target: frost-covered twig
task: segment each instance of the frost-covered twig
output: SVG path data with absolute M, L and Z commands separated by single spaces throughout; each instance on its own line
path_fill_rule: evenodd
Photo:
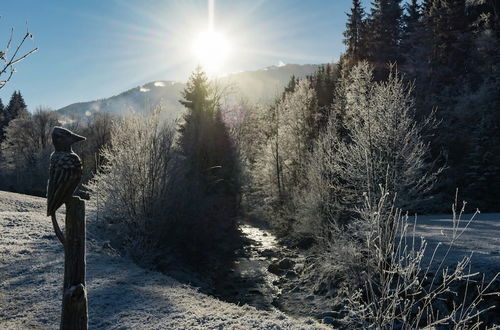
M 377 329 L 394 327 L 396 324 L 404 329 L 412 329 L 424 326 L 451 325 L 455 328 L 478 328 L 481 323 L 480 315 L 493 307 L 490 306 L 479 308 L 492 284 L 497 279 L 498 275 L 485 284 L 484 279 L 478 283 L 473 279 L 479 274 L 471 271 L 471 256 L 466 256 L 452 268 L 445 266 L 450 250 L 473 219 L 469 219 L 464 227 L 460 228 L 463 207 L 456 213 L 456 202 L 454 206 L 452 236 L 443 258 L 439 261 L 435 260 L 436 252 L 442 245 L 438 244 L 432 253 L 428 266 L 423 267 L 423 259 L 426 254 L 427 244 L 422 237 L 420 247 L 415 247 L 415 224 L 413 232 L 409 232 L 408 215 L 403 216 L 399 210 L 390 205 L 386 207 L 388 194 L 382 189 L 380 201 L 373 207 L 369 200 L 365 205 L 365 210 L 361 220 L 367 222 L 366 237 L 366 246 L 370 248 L 366 251 L 376 266 L 369 270 L 365 277 L 366 283 L 363 287 L 358 289 L 348 298 L 349 322 L 366 325 Z M 405 238 L 412 235 L 412 247 L 408 246 Z M 464 290 L 457 292 L 455 287 L 464 282 Z M 442 303 L 452 304 L 453 308 L 443 307 Z
M 0 77 L 4 76 L 7 72 L 8 76 L 4 79 L 0 79 L 0 89 L 5 86 L 12 77 L 15 71 L 14 65 L 18 63 L 31 55 L 39 49 L 36 47 L 32 49 L 21 54 L 18 53 L 22 47 L 27 39 L 33 39 L 33 35 L 29 31 L 27 27 L 25 35 L 17 45 L 12 55 L 9 55 L 9 51 L 12 44 L 14 31 L 12 27 L 8 41 L 4 49 L 0 51 L 0 59 L 4 62 L 3 66 L 0 66 Z

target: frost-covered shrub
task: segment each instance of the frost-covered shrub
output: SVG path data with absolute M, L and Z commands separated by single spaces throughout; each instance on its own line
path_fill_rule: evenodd
M 237 172 L 227 131 L 219 116 L 189 116 L 189 112 L 182 124 L 163 118 L 161 111 L 157 110 L 152 114 L 126 117 L 115 122 L 111 131 L 110 143 L 100 151 L 104 163 L 87 186 L 91 196 L 97 203 L 97 210 L 100 222 L 106 224 L 113 245 L 119 244 L 142 263 L 162 269 L 184 265 L 200 271 L 211 272 L 233 256 L 238 234 L 236 226 L 237 198 L 238 189 Z
M 127 234 L 123 238 L 124 242 L 132 242 L 139 245 L 154 244 L 158 237 L 161 221 L 169 221 L 165 217 L 165 210 L 167 193 L 170 188 L 169 183 L 171 176 L 170 169 L 173 156 L 173 147 L 175 127 L 173 122 L 161 119 L 160 112 L 156 111 L 151 115 L 137 115 L 123 118 L 113 124 L 110 144 L 102 149 L 101 156 L 105 159 L 105 163 L 87 186 L 97 202 L 98 212 L 107 217 L 125 226 Z
M 326 130 L 321 134 L 305 171 L 308 181 L 307 188 L 297 197 L 297 202 L 300 206 L 303 232 L 321 232 L 332 223 L 347 223 L 355 214 L 356 209 L 364 204 L 363 195 L 375 205 L 380 197 L 378 188 L 381 184 L 398 197 L 398 206 L 407 209 L 415 209 L 432 186 L 439 171 L 433 171 L 428 161 L 428 147 L 423 138 L 424 131 L 433 122 L 417 123 L 414 117 L 414 102 L 411 96 L 411 89 L 395 71 L 383 82 L 373 82 L 372 68 L 366 62 L 355 66 L 341 84 L 342 88 L 337 93 L 337 103 L 345 115 L 341 129 L 336 117 L 332 115 Z
M 321 134 L 308 166 L 308 187 L 297 199 L 302 220 L 298 229 L 306 233 L 314 234 L 320 243 L 312 252 L 311 263 L 305 269 L 316 282 L 314 288 L 332 295 L 342 293 L 346 298 L 345 323 L 348 328 L 406 328 L 410 329 L 426 326 L 452 326 L 460 328 L 473 328 L 479 325 L 479 315 L 489 308 L 484 299 L 489 289 L 489 283 L 477 283 L 477 277 L 470 272 L 470 258 L 465 258 L 453 268 L 446 267 L 446 260 L 434 260 L 435 251 L 427 251 L 425 240 L 415 237 L 411 231 L 407 216 L 403 215 L 401 209 L 415 209 L 432 187 L 439 170 L 432 171 L 432 165 L 427 162 L 428 147 L 423 141 L 423 134 L 432 121 L 420 125 L 415 121 L 411 91 L 396 73 L 391 74 L 386 82 L 373 82 L 371 67 L 362 62 L 342 81 L 336 104 L 346 113 L 341 127 L 333 115 L 326 130 Z M 454 220 L 453 235 L 448 245 L 448 253 L 460 235 L 458 216 Z M 430 254 L 430 261 L 423 261 Z
M 362 216 L 354 226 L 359 226 L 358 235 L 351 240 L 358 241 L 361 237 L 358 246 L 365 258 L 364 271 L 357 275 L 360 286 L 353 286 L 347 290 L 347 308 L 348 314 L 344 321 L 351 327 L 375 329 L 386 329 L 390 328 L 409 329 L 443 326 L 456 329 L 476 329 L 482 325 L 481 314 L 493 308 L 491 302 L 485 301 L 488 295 L 498 295 L 490 290 L 499 273 L 487 282 L 477 273 L 471 272 L 471 256 L 465 257 L 454 266 L 449 266 L 446 259 L 463 232 L 467 229 L 474 216 L 461 225 L 461 220 L 464 207 L 458 211 L 456 200 L 453 206 L 453 225 L 449 241 L 444 245 L 438 244 L 433 251 L 429 251 L 426 240 L 415 235 L 415 223 L 410 223 L 408 216 L 395 207 L 387 192 L 382 188 L 380 200 L 375 205 L 367 199 L 361 212 Z M 435 258 L 438 249 L 445 249 L 442 259 Z
M 243 133 L 241 147 L 245 157 L 245 167 L 247 178 L 245 188 L 245 196 L 247 201 L 253 201 L 256 207 L 251 207 L 252 211 L 264 204 L 268 207 L 266 216 L 278 229 L 286 231 L 289 227 L 289 221 L 284 219 L 294 213 L 292 202 L 292 197 L 305 183 L 305 173 L 309 152 L 312 146 L 318 108 L 316 94 L 308 79 L 299 81 L 270 107 L 257 107 L 247 114 L 243 122 Z
M 448 260 L 462 234 L 469 226 L 474 216 L 467 220 L 462 220 L 464 207 L 457 211 L 457 201 L 453 206 L 453 214 L 452 227 L 446 241 L 440 243 L 433 249 L 429 249 L 425 239 L 416 235 L 416 217 L 413 221 L 394 206 L 394 201 L 384 189 L 380 188 L 380 198 L 375 205 L 365 196 L 365 204 L 359 211 L 360 216 L 342 228 L 333 225 L 330 234 L 331 239 L 311 251 L 305 270 L 305 277 L 312 281 L 314 291 L 331 298 L 330 302 L 340 311 L 340 321 L 347 329 L 409 329 L 441 327 L 448 329 L 475 329 L 486 326 L 485 322 L 495 322 L 490 317 L 499 294 L 494 287 L 499 274 L 489 276 L 487 280 L 484 275 L 473 271 L 471 265 L 471 256 L 466 256 L 460 261 L 453 264 Z
M 316 96 L 308 80 L 301 80 L 292 92 L 285 94 L 281 100 L 274 106 L 266 110 L 266 116 L 260 120 L 267 122 L 265 141 L 256 160 L 255 172 L 253 174 L 257 180 L 261 180 L 262 190 L 266 191 L 271 200 L 283 199 L 291 194 L 303 180 L 303 172 L 311 142 L 308 138 L 311 134 L 312 125 L 310 119 L 316 107 Z

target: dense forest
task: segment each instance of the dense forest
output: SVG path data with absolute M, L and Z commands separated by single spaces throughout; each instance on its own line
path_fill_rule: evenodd
M 399 238 L 409 234 L 407 214 L 449 212 L 457 197 L 468 202 L 466 211 L 500 212 L 500 2 L 492 0 L 409 0 L 373 0 L 369 11 L 357 0 L 353 0 L 343 36 L 346 50 L 337 63 L 326 64 L 306 79 L 293 78 L 271 105 L 224 103 L 224 90 L 212 84 L 200 66 L 192 74 L 179 102 L 186 108 L 181 118 L 169 118 L 167 109 L 149 109 L 147 114 L 117 117 L 101 112 L 80 120 L 68 120 L 45 108 L 29 113 L 20 92 L 14 93 L 7 107 L 0 103 L 0 138 L 1 146 L 0 189 L 44 196 L 50 151 L 50 131 L 54 125 L 63 125 L 89 139 L 75 148 L 84 161 L 84 179 L 80 194 L 96 202 L 100 220 L 110 229 L 113 245 L 130 253 L 140 264 L 166 272 L 179 264 L 196 273 L 214 279 L 230 267 L 236 250 L 242 247 L 237 223 L 242 219 L 258 219 L 268 223 L 284 244 L 301 249 L 310 257 L 299 278 L 333 305 L 341 305 L 338 327 L 412 328 L 439 325 L 467 328 L 479 324 L 478 311 L 486 309 L 486 284 L 474 284 L 477 295 L 470 298 L 465 291 L 452 298 L 447 292 L 467 279 L 469 258 L 452 269 L 436 269 L 444 274 L 429 284 L 429 269 L 421 265 L 425 246 L 408 248 Z M 449 307 L 435 307 L 444 299 Z
M 428 131 L 424 137 L 431 149 L 430 159 L 445 167 L 433 192 L 436 203 L 430 208 L 444 212 L 446 200 L 458 188 L 461 196 L 473 206 L 485 211 L 499 210 L 497 200 L 499 175 L 498 144 L 499 106 L 499 86 L 498 69 L 500 57 L 499 46 L 500 27 L 499 16 L 499 3 L 495 1 L 424 1 L 420 4 L 415 0 L 402 5 L 400 1 L 374 1 L 370 14 L 366 14 L 359 1 L 354 1 L 345 32 L 345 42 L 347 50 L 340 64 L 349 67 L 362 60 L 366 60 L 374 66 L 376 79 L 384 80 L 388 74 L 387 62 L 394 64 L 406 80 L 414 85 L 415 117 L 419 122 L 433 115 L 438 123 L 433 131 Z

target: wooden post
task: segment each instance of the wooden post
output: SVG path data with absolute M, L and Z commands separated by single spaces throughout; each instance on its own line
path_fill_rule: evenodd
M 65 238 L 65 261 L 62 312 L 60 330 L 88 330 L 87 296 L 85 282 L 86 261 L 85 260 L 85 204 L 83 200 L 78 197 L 72 196 L 66 201 Z

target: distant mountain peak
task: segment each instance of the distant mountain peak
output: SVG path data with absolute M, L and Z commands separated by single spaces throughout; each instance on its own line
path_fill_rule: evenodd
M 89 116 L 96 112 L 107 112 L 121 115 L 133 112 L 143 112 L 155 107 L 160 103 L 173 113 L 182 111 L 183 107 L 178 101 L 181 97 L 181 93 L 185 86 L 182 82 L 167 80 L 157 80 L 133 88 L 114 96 L 104 99 L 75 103 L 57 110 L 60 114 L 68 116 Z M 281 61 L 276 64 L 259 70 L 238 72 L 217 78 L 219 82 L 235 85 L 238 91 L 239 96 L 245 98 L 251 102 L 270 102 L 286 85 L 292 75 L 301 78 L 314 73 L 320 65 L 310 64 L 286 64 Z

